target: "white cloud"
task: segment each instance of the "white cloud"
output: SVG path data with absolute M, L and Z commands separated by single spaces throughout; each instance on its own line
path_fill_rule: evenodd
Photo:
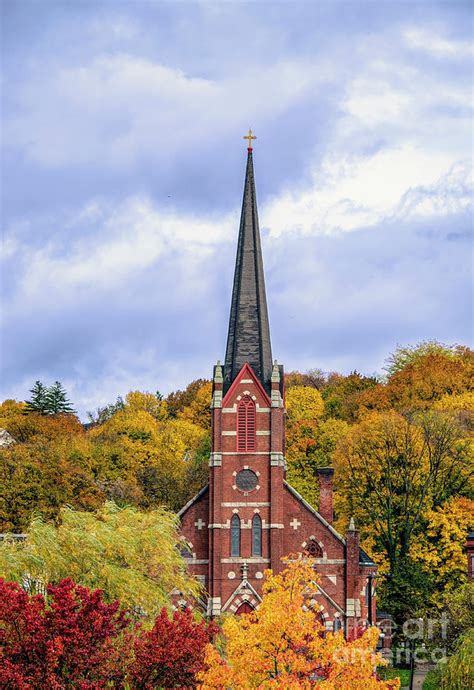
M 472 56 L 474 52 L 474 48 L 471 42 L 460 40 L 450 40 L 424 27 L 412 27 L 405 30 L 404 37 L 407 44 L 412 47 L 429 53 L 439 57 L 455 57 L 462 58 Z
M 275 236 L 294 231 L 306 234 L 328 234 L 339 231 L 348 231 L 374 225 L 384 219 L 401 216 L 405 218 L 423 215 L 456 213 L 465 209 L 472 203 L 470 188 L 470 167 L 468 162 L 460 163 L 452 168 L 452 158 L 444 153 L 424 151 L 408 143 L 399 147 L 385 148 L 370 156 L 354 156 L 332 155 L 326 158 L 319 167 L 314 169 L 311 184 L 307 190 L 287 192 L 269 202 L 265 207 L 262 214 L 264 222 Z
M 192 257 L 195 261 L 209 252 L 209 248 L 235 235 L 237 213 L 217 217 L 197 217 L 163 210 L 153 205 L 150 199 L 143 197 L 130 197 L 116 207 L 104 201 L 92 201 L 65 219 L 55 221 L 64 224 L 64 229 L 74 228 L 76 239 L 71 241 L 64 253 L 58 253 L 55 241 L 38 248 L 13 240 L 6 240 L 10 259 L 15 254 L 29 268 L 22 273 L 18 271 L 16 284 L 17 298 L 31 302 L 48 302 L 48 293 L 54 300 L 58 292 L 62 301 L 77 300 L 78 290 L 89 295 L 99 291 L 113 289 L 160 261 L 166 255 Z

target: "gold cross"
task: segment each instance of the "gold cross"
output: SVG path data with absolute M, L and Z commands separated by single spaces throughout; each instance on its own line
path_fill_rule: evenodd
M 250 128 L 248 134 L 249 135 L 243 136 L 243 138 L 248 140 L 248 148 L 251 149 L 252 149 L 252 140 L 255 140 L 257 137 L 253 135 L 252 131 Z

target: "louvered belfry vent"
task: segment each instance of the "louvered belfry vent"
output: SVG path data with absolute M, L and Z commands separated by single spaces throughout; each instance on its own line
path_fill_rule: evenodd
M 255 404 L 250 396 L 246 395 L 239 401 L 237 412 L 237 451 L 254 451 L 256 447 L 256 411 Z

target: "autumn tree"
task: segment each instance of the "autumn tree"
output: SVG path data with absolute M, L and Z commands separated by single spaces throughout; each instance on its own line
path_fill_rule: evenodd
M 398 346 L 396 350 L 386 359 L 384 368 L 389 377 L 402 370 L 408 365 L 421 360 L 427 355 L 440 355 L 447 358 L 454 358 L 459 355 L 463 348 L 455 345 L 446 345 L 435 340 L 427 340 L 412 346 Z
M 365 392 L 369 392 L 378 386 L 378 379 L 374 376 L 366 376 L 354 371 L 346 376 L 336 373 L 332 373 L 327 377 L 327 381 L 322 393 L 324 401 L 325 416 L 340 419 L 349 423 L 353 423 L 358 420 L 359 412 L 359 398 Z
M 324 404 L 321 393 L 317 389 L 307 386 L 294 385 L 287 391 L 286 400 L 287 415 L 286 436 L 286 458 L 288 465 L 288 481 L 313 505 L 318 506 L 319 490 L 317 474 L 317 468 L 330 465 L 332 461 L 331 457 L 339 440 L 347 430 L 347 425 L 344 421 L 337 419 L 323 419 L 324 409 Z
M 385 554 L 392 577 L 387 582 L 386 595 L 393 614 L 395 603 L 399 607 L 397 615 L 408 613 L 421 602 L 415 600 L 412 584 L 422 574 L 417 563 L 408 558 L 413 537 L 424 525 L 424 512 L 442 505 L 451 496 L 468 491 L 473 476 L 472 445 L 464 436 L 464 431 L 452 416 L 441 412 L 433 411 L 408 418 L 393 411 L 386 413 L 373 413 L 352 427 L 340 443 L 334 456 L 339 493 L 343 498 L 342 512 L 354 514 L 363 532 L 370 532 L 374 538 L 372 552 Z
M 210 431 L 211 423 L 212 382 L 205 382 L 196 392 L 194 399 L 187 405 L 183 409 L 179 411 L 177 416 L 182 419 L 187 420 L 209 432 Z
M 167 406 L 170 417 L 177 417 L 179 412 L 181 412 L 195 400 L 197 394 L 202 387 L 209 383 L 209 380 L 201 378 L 193 381 L 183 390 L 176 391 L 169 394 L 166 399 Z
M 37 518 L 33 519 L 28 529 L 28 538 L 22 541 L 5 538 L 0 543 L 0 570 L 7 579 L 24 582 L 26 572 L 32 588 L 60 582 L 66 576 L 85 586 L 102 589 L 110 600 L 118 598 L 124 606 L 152 615 L 169 602 L 170 592 L 175 588 L 190 596 L 199 594 L 199 587 L 196 581 L 188 575 L 179 549 L 181 544 L 176 516 L 161 507 L 142 514 L 134 507 L 120 508 L 111 503 L 107 503 L 95 513 L 63 508 L 60 513 L 60 522 L 58 526 Z
M 93 592 L 66 579 L 55 586 L 48 586 L 48 604 L 43 595 L 29 596 L 18 584 L 0 579 L 0 687 L 27 690 L 31 688 L 75 688 L 92 689 L 115 684 L 123 679 L 121 666 L 122 634 L 128 625 L 127 615 L 119 609 L 118 602 L 106 603 L 99 589 Z
M 205 670 L 204 659 L 206 646 L 217 632 L 218 628 L 214 623 L 196 622 L 190 610 L 175 611 L 170 619 L 167 610 L 163 608 L 158 615 L 152 629 L 148 631 L 144 630 L 134 641 L 134 658 L 128 669 L 127 682 L 136 690 L 153 690 L 157 688 L 195 688 L 197 684 L 196 675 Z
M 441 350 L 423 353 L 418 353 L 401 368 L 395 365 L 394 370 L 385 383 L 381 383 L 373 388 L 361 393 L 358 399 L 359 411 L 359 416 L 367 411 L 374 410 L 382 411 L 392 409 L 404 413 L 430 409 L 438 401 L 447 395 L 457 395 L 473 389 L 474 371 L 474 352 L 466 348 L 459 348 L 454 352 L 447 353 Z
M 80 510 L 94 510 L 104 501 L 104 494 L 95 480 L 90 464 L 92 449 L 90 441 L 79 421 L 72 415 L 45 416 L 35 413 L 24 415 L 13 410 L 11 415 L 3 417 L 1 423 L 18 442 L 0 450 L 0 532 L 22 532 L 26 530 L 33 514 L 39 512 L 47 519 L 56 519 L 61 505 L 68 504 Z
M 416 540 L 412 540 L 409 551 L 410 558 L 421 566 L 422 570 L 430 574 L 434 584 L 436 600 L 441 606 L 440 593 L 458 586 L 467 580 L 465 546 L 466 536 L 474 527 L 474 500 L 464 496 L 453 496 L 441 505 L 425 510 L 422 515 L 423 529 L 419 530 Z
M 257 610 L 247 615 L 225 618 L 222 628 L 222 635 L 217 645 L 208 647 L 205 659 L 208 669 L 199 675 L 203 690 L 228 688 L 232 690 L 243 688 L 291 688 L 331 690 L 367 690 L 399 688 L 399 681 L 381 681 L 375 676 L 374 668 L 381 660 L 374 650 L 379 631 L 375 628 L 370 629 L 353 642 L 345 642 L 342 632 L 321 635 L 322 626 L 318 618 L 318 610 L 311 606 L 311 600 L 317 593 L 312 559 L 294 559 L 278 576 L 266 571 L 262 602 Z

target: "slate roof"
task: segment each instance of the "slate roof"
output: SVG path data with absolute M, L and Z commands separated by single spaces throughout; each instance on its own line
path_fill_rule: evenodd
M 248 362 L 266 390 L 270 391 L 271 385 L 272 359 L 270 333 L 265 288 L 263 263 L 258 219 L 252 150 L 249 148 L 246 172 L 235 268 L 228 335 L 224 369 L 224 393 L 226 392 L 245 362 Z

